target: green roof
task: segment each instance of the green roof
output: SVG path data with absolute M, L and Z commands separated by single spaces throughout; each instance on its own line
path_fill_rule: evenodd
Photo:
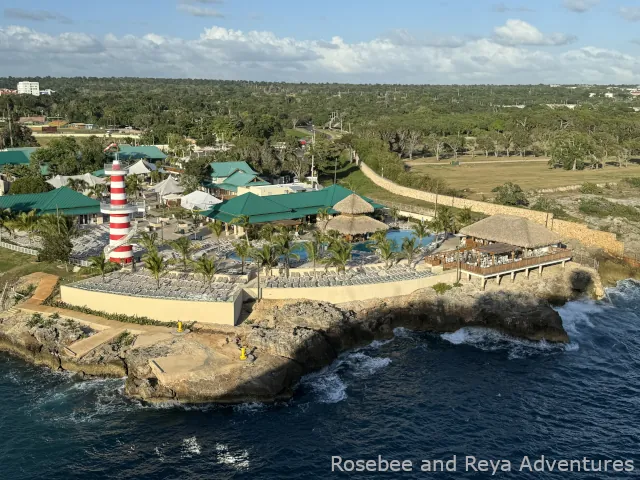
M 142 159 L 157 160 L 163 160 L 167 157 L 157 146 L 140 146 L 120 145 L 118 155 L 120 160 L 125 160 L 130 161 Z
M 31 154 L 40 148 L 41 147 L 17 147 L 15 148 L 9 148 L 6 150 L 11 151 L 19 151 L 24 153 L 25 154 L 30 158 Z
M 93 176 L 100 177 L 100 178 L 105 177 L 105 170 L 103 169 L 99 170 L 97 170 L 93 172 L 92 173 Z
M 322 190 L 281 195 L 274 195 L 261 197 L 252 193 L 248 193 L 238 196 L 214 206 L 202 215 L 228 223 L 242 215 L 247 215 L 251 224 L 269 222 L 281 220 L 303 218 L 308 215 L 314 215 L 322 208 L 331 208 L 337 203 L 354 192 L 338 185 L 333 185 Z M 366 197 L 361 197 L 377 209 L 385 207 L 376 203 Z M 337 213 L 331 209 L 331 213 Z
M 100 205 L 99 201 L 88 197 L 67 187 L 62 187 L 45 193 L 8 195 L 0 196 L 0 209 L 4 209 L 8 208 L 13 211 L 20 212 L 27 212 L 35 209 L 39 215 L 59 212 L 68 215 L 76 215 L 100 213 Z
M 40 166 L 40 171 L 41 175 L 45 176 L 50 174 L 50 169 L 48 164 L 44 164 Z
M 8 151 L 0 151 L 0 166 L 9 165 L 28 165 L 30 160 L 29 159 L 29 155 L 21 150 L 10 150 Z
M 233 161 L 231 162 L 213 162 L 210 164 L 212 171 L 211 176 L 212 178 L 221 177 L 229 177 L 235 172 L 239 171 L 248 174 L 256 175 L 259 173 L 252 169 L 246 161 Z

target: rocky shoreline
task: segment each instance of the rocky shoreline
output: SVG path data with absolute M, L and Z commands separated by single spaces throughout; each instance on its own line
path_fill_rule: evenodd
M 0 317 L 0 349 L 16 355 L 32 363 L 53 369 L 77 372 L 80 378 L 107 377 L 127 377 L 124 394 L 148 402 L 216 403 L 272 402 L 290 398 L 301 376 L 329 365 L 343 352 L 378 340 L 392 338 L 394 328 L 401 327 L 416 331 L 453 332 L 464 327 L 481 327 L 494 329 L 511 336 L 533 341 L 568 342 L 569 338 L 562 325 L 562 320 L 552 305 L 572 300 L 598 289 L 599 281 L 594 271 L 575 265 L 570 268 L 550 270 L 544 277 L 488 286 L 487 291 L 480 291 L 473 284 L 464 284 L 439 295 L 432 289 L 418 290 L 411 295 L 338 305 L 309 301 L 263 301 L 255 305 L 249 318 L 239 327 L 219 327 L 212 325 L 198 325 L 187 335 L 166 334 L 137 339 L 131 335 L 118 338 L 97 348 L 78 360 L 67 357 L 64 348 L 72 342 L 94 333 L 72 321 L 59 319 L 36 322 L 28 314 L 4 312 Z M 249 361 L 240 361 L 236 340 L 249 348 Z

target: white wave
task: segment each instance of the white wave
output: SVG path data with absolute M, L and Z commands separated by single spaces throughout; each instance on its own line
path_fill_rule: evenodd
M 365 348 L 372 349 L 377 349 L 392 342 L 395 339 L 393 338 L 385 340 L 375 340 L 370 344 Z
M 361 352 L 355 352 L 350 354 L 345 358 L 345 362 L 351 369 L 350 373 L 358 377 L 367 377 L 372 375 L 377 371 L 389 365 L 391 362 L 391 358 L 373 357 L 369 356 Z
M 508 351 L 508 359 L 518 359 L 549 352 L 560 351 L 566 347 L 563 345 L 558 345 L 543 341 L 536 342 L 525 340 L 515 338 L 490 329 L 478 327 L 465 327 L 452 333 L 447 333 L 441 334 L 441 338 L 455 345 L 469 345 L 485 351 Z
M 194 455 L 200 455 L 201 451 L 201 448 L 197 441 L 197 438 L 195 436 L 183 439 L 182 446 L 182 453 L 181 458 L 190 458 Z
M 577 337 L 588 328 L 589 329 L 595 328 L 591 318 L 606 308 L 611 308 L 603 304 L 589 300 L 582 300 L 569 302 L 555 309 L 561 317 L 564 328 L 570 336 Z
M 249 458 L 249 454 L 247 450 L 242 450 L 238 452 L 231 453 L 228 446 L 219 443 L 215 445 L 217 459 L 218 463 L 232 467 L 238 470 L 244 470 L 248 468 L 250 464 Z
M 640 302 L 640 282 L 632 279 L 628 279 L 617 282 L 616 287 L 605 289 L 607 296 L 612 303 L 617 306 L 636 305 Z
M 155 447 L 154 453 L 155 453 L 161 463 L 165 461 L 165 457 L 163 451 L 160 447 Z
M 342 364 L 342 360 L 337 360 L 331 365 L 317 372 L 314 372 L 303 377 L 300 383 L 310 388 L 319 403 L 326 403 L 328 404 L 337 403 L 346 399 L 348 394 L 346 392 L 347 386 L 334 371 L 336 367 Z
M 565 351 L 570 352 L 579 350 L 579 344 L 574 342 L 572 342 L 570 343 L 565 345 Z
M 412 338 L 415 336 L 415 332 L 404 327 L 395 327 L 393 331 L 395 337 L 398 338 Z

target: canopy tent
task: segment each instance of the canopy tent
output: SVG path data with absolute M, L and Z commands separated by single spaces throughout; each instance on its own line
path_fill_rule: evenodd
M 65 187 L 68 186 L 68 181 L 72 179 L 75 180 L 82 180 L 87 183 L 88 187 L 92 187 L 98 184 L 104 184 L 106 180 L 104 178 L 100 178 L 89 173 L 82 174 L 84 175 L 66 176 L 58 175 L 46 181 L 55 188 Z
M 157 171 L 157 166 L 143 159 L 142 159 L 137 162 L 129 167 L 128 168 L 128 173 L 130 174 L 141 175 L 148 174 L 152 171 Z
M 210 208 L 214 205 L 221 203 L 222 201 L 214 196 L 202 191 L 195 191 L 182 197 L 181 202 L 181 206 L 186 209 L 192 210 L 196 209 L 201 210 L 206 210 Z
M 184 192 L 184 188 L 171 176 L 161 182 L 160 182 L 153 187 L 153 191 L 160 195 L 160 197 L 164 197 L 171 194 L 180 194 Z
M 361 197 L 355 194 L 351 194 L 334 205 L 333 209 L 341 214 L 333 218 L 328 221 L 325 228 L 327 230 L 335 230 L 344 235 L 362 235 L 380 230 L 387 230 L 388 226 L 382 222 L 368 216 L 366 214 L 374 212 L 374 207 Z

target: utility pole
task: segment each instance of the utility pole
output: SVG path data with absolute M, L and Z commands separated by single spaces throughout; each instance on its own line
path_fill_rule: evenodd
M 11 113 L 9 109 L 9 105 L 7 105 L 7 114 L 9 122 L 9 129 L 10 141 L 10 145 L 13 149 L 14 144 L 13 142 L 12 123 Z

